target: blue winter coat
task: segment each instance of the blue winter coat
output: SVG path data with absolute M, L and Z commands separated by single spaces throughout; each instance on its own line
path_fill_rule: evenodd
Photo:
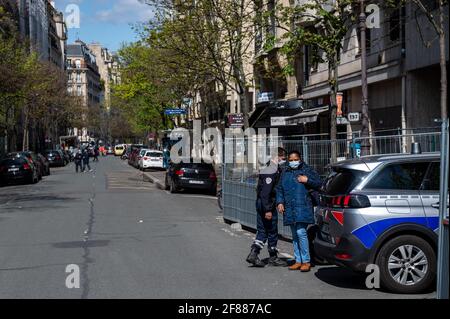
M 285 210 L 283 216 L 283 220 L 285 226 L 294 224 L 298 222 L 306 223 L 310 224 L 314 223 L 313 206 L 312 199 L 309 190 L 318 190 L 321 186 L 322 182 L 317 172 L 306 164 L 302 162 L 296 170 L 289 167 L 284 169 L 276 188 L 276 204 L 284 204 Z M 306 175 L 309 181 L 305 184 L 298 182 L 297 177 L 301 175 Z

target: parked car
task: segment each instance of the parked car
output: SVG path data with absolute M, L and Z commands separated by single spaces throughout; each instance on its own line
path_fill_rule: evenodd
M 49 162 L 51 168 L 52 167 L 62 167 L 66 165 L 66 161 L 62 152 L 63 151 L 57 150 L 47 150 L 49 151 L 45 151 L 43 155 L 46 157 Z
M 171 162 L 165 176 L 165 188 L 173 193 L 175 193 L 181 190 L 190 189 L 198 189 L 203 190 L 212 195 L 216 195 L 217 191 L 217 179 L 213 165 L 206 163 L 195 163 L 191 160 L 186 162 L 176 163 Z
M 340 162 L 331 167 L 331 172 L 324 184 L 319 206 L 316 213 L 318 229 L 314 243 L 315 253 L 331 263 L 358 271 L 364 272 L 369 264 L 375 264 L 379 267 L 381 283 L 384 288 L 397 293 L 418 293 L 431 287 L 436 278 L 436 261 L 439 217 L 436 206 L 439 201 L 440 161 L 440 154 L 436 153 L 408 155 L 374 156 Z
M 122 156 L 124 154 L 125 150 L 125 146 L 123 145 L 116 145 L 114 148 L 114 155 L 117 156 Z
M 39 180 L 39 173 L 37 167 L 30 161 L 26 157 L 22 156 L 16 156 L 12 157 L 8 157 L 0 160 L 0 184 L 8 184 L 20 182 L 25 183 L 37 183 Z
M 106 149 L 106 155 L 114 155 L 114 148 L 112 146 L 108 146 Z
M 40 162 L 42 166 L 43 172 L 42 170 L 42 175 L 45 176 L 51 175 L 50 174 L 50 164 L 46 157 L 44 156 L 40 153 L 37 154 L 38 159 Z
M 146 150 L 141 158 L 140 157 L 139 163 L 139 167 L 142 171 L 143 170 L 150 168 L 158 168 L 162 169 L 164 165 L 163 164 L 163 152 L 158 150 Z
M 45 175 L 44 169 L 45 171 L 45 169 L 38 157 L 37 154 L 31 151 L 24 151 L 22 152 L 12 152 L 7 154 L 7 157 L 18 157 L 22 156 L 27 158 L 31 164 L 32 164 L 36 167 L 38 174 L 39 181 L 43 177 L 41 176 Z
M 147 149 L 143 148 L 134 148 L 132 152 L 130 154 L 128 161 L 129 164 L 134 167 L 137 168 L 139 167 L 139 162 L 142 157 Z
M 135 163 L 139 154 L 140 150 L 139 148 L 134 148 L 130 153 L 128 159 L 128 164 L 132 166 L 135 166 Z

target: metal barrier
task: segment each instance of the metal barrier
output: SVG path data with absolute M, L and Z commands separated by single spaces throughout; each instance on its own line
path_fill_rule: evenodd
M 256 210 L 255 206 L 256 196 L 256 186 L 259 168 L 265 164 L 260 162 L 248 163 L 231 161 L 222 165 L 222 191 L 224 203 L 223 217 L 227 220 L 240 223 L 245 226 L 256 229 Z M 289 151 L 296 149 L 301 153 L 303 160 L 316 170 L 324 177 L 327 173 L 326 167 L 330 162 L 333 146 L 336 151 L 336 156 L 339 160 L 355 157 L 356 145 L 364 139 L 357 137 L 352 139 L 326 140 L 317 137 L 303 136 L 295 138 L 276 138 L 277 145 L 282 147 Z M 409 153 L 411 142 L 419 142 L 423 152 L 435 152 L 441 150 L 441 132 L 430 132 L 426 133 L 380 136 L 372 136 L 368 138 L 371 145 L 371 154 L 384 154 Z M 239 156 L 249 155 L 244 146 L 249 145 L 247 139 L 239 139 L 225 140 L 225 144 L 237 142 L 240 146 L 235 149 Z M 279 233 L 290 238 L 290 230 L 282 225 L 282 217 L 279 221 Z M 225 153 L 225 157 L 234 159 L 238 156 L 229 149 Z M 256 151 L 267 155 L 267 146 L 264 146 Z
M 362 144 L 364 140 L 368 141 L 370 145 L 370 154 L 373 155 L 394 154 L 401 153 L 410 153 L 412 143 L 418 142 L 421 146 L 422 152 L 440 152 L 440 144 L 441 132 L 433 132 L 431 133 L 410 134 L 381 136 L 373 136 L 366 138 L 355 138 L 352 143 L 358 144 Z
M 449 179 L 449 138 L 449 123 L 448 119 L 442 123 L 442 141 L 441 164 L 440 187 L 440 216 L 438 259 L 437 282 L 437 297 L 440 299 L 449 299 L 449 231 L 448 225 L 449 217 L 449 191 L 448 187 Z
M 256 228 L 256 209 L 255 205 L 256 201 L 256 184 L 250 183 L 245 183 L 223 180 L 223 190 L 222 188 L 224 203 L 224 218 L 231 222 L 239 223 L 244 226 L 251 228 Z M 280 215 L 278 219 L 278 228 L 279 234 L 287 238 L 291 238 L 291 232 L 289 228 L 283 225 L 283 221 Z

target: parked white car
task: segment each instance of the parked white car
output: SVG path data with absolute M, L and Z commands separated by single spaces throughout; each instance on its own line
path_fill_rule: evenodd
M 164 168 L 163 163 L 163 152 L 158 150 L 146 150 L 146 151 L 142 156 L 139 161 L 139 167 L 142 171 L 143 170 L 150 168 Z

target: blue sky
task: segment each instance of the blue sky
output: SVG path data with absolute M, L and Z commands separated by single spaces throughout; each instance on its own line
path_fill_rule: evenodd
M 131 42 L 137 39 L 134 31 L 132 30 L 131 25 L 140 22 L 148 21 L 152 16 L 152 10 L 150 6 L 145 4 L 145 0 L 53 0 L 57 9 L 63 12 L 66 18 L 72 15 L 72 11 L 70 5 L 76 5 L 80 11 L 80 28 L 69 28 L 68 32 L 69 36 L 68 43 L 72 43 L 78 38 L 87 43 L 98 42 L 112 51 L 118 50 L 123 42 Z

